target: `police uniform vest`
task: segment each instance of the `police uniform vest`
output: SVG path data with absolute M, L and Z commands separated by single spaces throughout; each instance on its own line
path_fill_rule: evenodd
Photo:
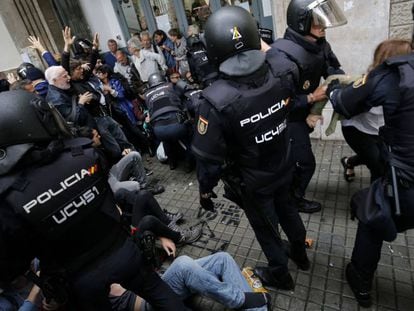
M 215 79 L 217 76 L 217 72 L 215 68 L 209 61 L 208 56 L 206 50 L 203 45 L 200 43 L 193 46 L 195 47 L 188 48 L 187 57 L 192 75 L 196 78 L 199 83 L 206 84 L 207 81 Z
M 228 80 L 218 80 L 203 91 L 203 95 L 215 108 L 225 124 L 225 134 L 230 151 L 230 156 L 240 168 L 244 181 L 249 189 L 254 189 L 273 186 L 284 181 L 283 177 L 291 167 L 288 163 L 288 140 L 286 128 L 288 111 L 287 106 L 292 95 L 292 85 L 288 81 L 289 71 L 292 67 L 290 62 L 284 59 L 271 58 L 272 63 L 267 63 L 260 69 L 250 78 L 256 81 L 261 81 L 259 87 L 251 88 L 246 84 Z M 205 109 L 206 105 L 202 105 L 199 109 Z M 204 111 L 200 110 L 201 116 Z M 201 150 L 203 146 L 198 146 Z
M 177 94 L 174 92 L 172 84 L 166 82 L 152 88 L 145 93 L 145 98 L 147 106 L 148 107 L 151 119 L 151 123 L 155 123 L 164 116 L 181 111 L 181 101 Z
M 314 53 L 306 49 L 299 44 L 287 39 L 277 39 L 272 46 L 287 54 L 290 59 L 298 66 L 300 72 L 296 90 L 297 94 L 307 94 L 311 93 L 319 86 L 321 78 L 327 71 L 327 63 L 322 49 L 319 53 Z M 298 109 L 289 116 L 289 121 L 301 121 L 305 120 L 310 111 L 308 106 L 307 109 Z
M 391 116 L 388 114 L 384 115 L 386 125 L 381 129 L 380 133 L 388 145 L 392 146 L 392 153 L 390 157 L 391 164 L 400 169 L 403 178 L 414 184 L 414 95 L 414 53 L 407 55 L 390 58 L 386 62 L 387 65 L 398 70 L 400 81 L 399 85 L 401 97 L 398 107 Z
M 41 166 L 33 165 L 22 171 L 13 186 L 6 192 L 5 199 L 6 205 L 12 207 L 17 215 L 21 216 L 32 229 L 33 234 L 39 235 L 39 243 L 49 250 L 56 257 L 68 262 L 88 254 L 89 259 L 108 248 L 119 236 L 120 230 L 115 220 L 119 217 L 110 191 L 106 181 L 107 177 L 106 171 L 103 167 L 101 159 L 95 149 L 90 146 L 90 140 L 82 138 L 65 141 L 65 150 L 53 161 Z

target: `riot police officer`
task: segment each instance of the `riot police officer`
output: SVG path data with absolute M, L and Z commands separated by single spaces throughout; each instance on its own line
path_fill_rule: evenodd
M 152 73 L 148 79 L 148 84 L 149 88 L 144 95 L 149 115 L 149 119 L 153 129 L 154 134 L 156 138 L 163 142 L 164 148 L 169 161 L 170 169 L 175 169 L 177 165 L 177 153 L 173 148 L 180 142 L 184 145 L 186 154 L 186 172 L 193 170 L 193 160 L 190 148 L 190 134 L 187 122 L 187 116 L 183 108 L 183 103 L 174 88 L 173 84 L 166 81 L 165 78 L 158 73 Z
M 370 292 L 372 287 L 373 277 L 380 259 L 383 241 L 393 241 L 399 232 L 414 228 L 414 157 L 414 81 L 414 52 L 408 55 L 391 57 L 371 71 L 368 76 L 342 89 L 337 89 L 339 86 L 333 82 L 329 85 L 327 92 L 333 105 L 334 110 L 348 118 L 377 106 L 383 106 L 385 125 L 380 129 L 379 134 L 384 143 L 381 154 L 387 166 L 387 171 L 384 177 L 380 178 L 373 182 L 369 189 L 361 190 L 354 195 L 351 202 L 351 206 L 359 220 L 355 243 L 350 263 L 346 266 L 346 279 L 360 305 L 368 308 L 372 303 Z
M 200 37 L 198 25 L 190 25 L 188 32 L 189 35 L 187 39 L 187 58 L 192 76 L 195 80 L 195 82 L 199 84 L 202 89 L 208 86 L 217 79 L 218 74 L 216 69 L 214 65 L 209 60 L 205 45 Z
M 208 210 L 213 210 L 214 206 L 211 198 L 215 196 L 213 189 L 217 184 L 225 162 L 227 174 L 221 177 L 233 194 L 232 199 L 241 204 L 261 246 L 268 260 L 268 267 L 256 267 L 255 272 L 261 278 L 265 285 L 285 289 L 294 289 L 294 283 L 287 267 L 288 258 L 281 241 L 278 229 L 279 222 L 291 242 L 291 257 L 301 269 L 307 270 L 310 265 L 304 245 L 306 232 L 298 211 L 287 204 L 287 196 L 293 166 L 289 159 L 289 140 L 287 134 L 287 112 L 294 89 L 291 75 L 296 66 L 275 49 L 270 49 L 265 53 L 261 51 L 261 43 L 256 23 L 250 14 L 242 8 L 230 6 L 216 11 L 209 19 L 206 25 L 205 34 L 208 55 L 219 67 L 222 78 L 203 90 L 204 101 L 200 103 L 192 146 L 192 150 L 196 156 L 201 206 Z
M 309 103 L 315 102 L 325 98 L 325 91 L 322 87 L 318 87 L 322 76 L 325 78 L 329 75 L 343 73 L 338 60 L 325 38 L 325 28 L 333 27 L 347 23 L 345 18 L 334 0 L 319 1 L 315 0 L 292 0 L 288 6 L 287 15 L 287 28 L 283 39 L 279 39 L 271 46 L 283 52 L 296 63 L 300 72 L 300 77 L 296 87 L 296 94 L 295 101 L 301 103 L 301 109 L 297 109 L 289 115 L 289 134 L 293 141 L 292 152 L 296 166 L 292 185 L 290 190 L 291 194 L 291 204 L 295 205 L 301 212 L 313 213 L 321 210 L 321 203 L 304 199 L 307 187 L 314 173 L 316 164 L 312 149 L 309 135 L 310 129 L 306 123 L 306 119 L 310 111 Z
M 27 79 L 27 72 L 29 68 L 35 68 L 35 66 L 33 64 L 25 62 L 23 62 L 17 69 L 17 73 L 20 78 L 23 79 Z
M 91 146 L 91 140 L 84 138 L 71 138 L 65 122 L 54 108 L 32 94 L 24 91 L 9 91 L 0 94 L 0 194 L 0 282 L 7 282 L 28 270 L 31 258 L 38 257 L 41 263 L 42 277 L 67 280 L 72 294 L 71 300 L 76 310 L 111 310 L 107 295 L 111 283 L 119 283 L 140 295 L 147 296 L 159 309 L 170 310 L 176 306 L 180 310 L 185 310 L 183 304 L 167 285 L 151 270 L 144 263 L 139 249 L 118 222 L 119 216 L 106 180 L 107 176 L 106 162 Z M 61 286 L 67 282 L 58 282 Z

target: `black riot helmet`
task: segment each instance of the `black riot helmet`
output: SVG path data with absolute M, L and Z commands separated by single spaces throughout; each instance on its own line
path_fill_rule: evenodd
M 28 143 L 48 142 L 63 136 L 71 136 L 70 132 L 67 128 L 64 120 L 51 104 L 50 105 L 41 98 L 32 93 L 21 90 L 9 91 L 0 93 L 0 149 L 6 148 L 10 146 Z
M 75 57 L 76 59 L 84 57 L 88 55 L 89 55 L 90 52 L 93 46 L 93 44 L 90 40 L 82 38 L 78 38 L 76 39 L 75 40 L 73 46 Z
M 187 45 L 187 47 L 190 48 L 194 47 L 196 45 L 201 43 L 201 42 L 200 38 L 198 34 L 195 34 L 190 36 L 186 39 Z
M 205 28 L 205 36 L 207 53 L 210 60 L 217 64 L 221 63 L 227 59 L 239 53 L 250 50 L 260 50 L 261 47 L 260 38 L 256 22 L 249 12 L 242 8 L 237 6 L 228 6 L 220 9 L 212 14 L 208 19 Z
M 165 82 L 166 82 L 165 77 L 163 76 L 159 73 L 152 73 L 148 78 L 148 84 L 149 88 L 151 88 L 159 85 Z
M 291 0 L 287 12 L 287 23 L 290 28 L 303 35 L 308 35 L 310 32 L 312 21 L 316 25 L 320 25 L 326 28 L 331 28 L 346 24 L 347 21 L 342 11 L 334 0 Z
M 27 70 L 30 68 L 34 68 L 36 67 L 32 64 L 27 62 L 23 62 L 17 69 L 17 73 L 20 78 L 23 79 L 27 79 Z

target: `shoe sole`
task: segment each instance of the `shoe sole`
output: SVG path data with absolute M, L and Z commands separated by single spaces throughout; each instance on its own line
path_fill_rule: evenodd
M 301 213 L 309 213 L 307 214 L 315 213 L 321 211 L 321 208 L 313 209 L 304 209 L 298 208 L 298 211 Z
M 260 277 L 255 268 L 253 271 L 255 275 L 259 278 L 262 283 L 262 284 L 266 289 L 275 290 L 285 290 L 290 291 L 294 290 L 295 286 L 294 282 L 292 286 L 280 286 L 272 284 L 265 282 L 265 280 Z

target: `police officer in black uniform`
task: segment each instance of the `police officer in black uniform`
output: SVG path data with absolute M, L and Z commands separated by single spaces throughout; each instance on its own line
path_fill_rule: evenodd
M 408 55 L 391 57 L 369 73 L 368 77 L 342 89 L 336 89 L 335 81 L 330 84 L 327 92 L 336 111 L 348 118 L 377 106 L 383 106 L 385 124 L 380 130 L 379 134 L 384 143 L 382 154 L 388 168 L 385 176 L 373 182 L 370 188 L 356 193 L 352 199 L 351 205 L 355 211 L 359 221 L 355 243 L 350 263 L 346 266 L 346 278 L 359 304 L 364 307 L 368 307 L 372 304 L 370 292 L 372 287 L 373 277 L 380 259 L 383 241 L 393 241 L 399 232 L 414 228 L 414 82 L 414 52 Z M 374 215 L 379 215 L 379 222 Z
M 283 39 L 276 40 L 272 47 L 278 49 L 287 55 L 298 66 L 300 73 L 300 78 L 297 84 L 295 101 L 300 102 L 303 108 L 297 109 L 289 115 L 289 134 L 293 141 L 292 152 L 296 166 L 291 191 L 291 203 L 298 208 L 300 212 L 312 213 L 321 210 L 320 202 L 311 201 L 304 198 L 307 187 L 314 173 L 316 164 L 314 155 L 312 151 L 309 134 L 311 130 L 306 123 L 306 119 L 310 111 L 310 106 L 306 104 L 326 99 L 324 87 L 319 87 L 321 76 L 325 78 L 329 75 L 344 73 L 340 68 L 340 63 L 325 38 L 325 28 L 333 27 L 347 23 L 345 18 L 334 0 L 321 1 L 317 0 L 292 0 L 288 6 L 287 15 L 287 28 Z
M 154 73 L 149 76 L 148 81 L 149 88 L 144 95 L 149 114 L 150 122 L 153 128 L 154 134 L 163 144 L 169 163 L 171 171 L 177 167 L 177 154 L 173 149 L 180 141 L 186 149 L 186 171 L 190 172 L 193 168 L 193 157 L 190 150 L 190 134 L 187 122 L 187 116 L 184 110 L 182 101 L 172 83 L 166 81 L 165 77 L 158 73 Z
M 204 88 L 208 86 L 217 79 L 218 73 L 214 65 L 209 60 L 206 48 L 203 42 L 200 37 L 200 33 L 192 33 L 187 39 L 187 58 L 192 76 L 195 80 L 200 86 L 200 88 Z
M 278 224 L 280 223 L 291 243 L 291 257 L 301 269 L 307 270 L 310 265 L 304 245 L 306 232 L 298 211 L 287 204 L 287 195 L 291 179 L 293 164 L 289 159 L 289 141 L 287 133 L 287 114 L 294 88 L 292 80 L 293 71 L 297 67 L 274 48 L 270 49 L 265 53 L 261 51 L 261 43 L 256 23 L 247 11 L 239 7 L 231 6 L 222 8 L 209 17 L 205 30 L 205 35 L 209 57 L 217 63 L 223 78 L 215 82 L 209 87 L 203 90 L 204 101 L 200 104 L 192 147 L 197 159 L 197 172 L 200 190 L 200 202 L 202 207 L 208 210 L 213 210 L 214 206 L 211 198 L 215 196 L 213 189 L 217 184 L 222 171 L 222 165 L 226 162 L 226 175 L 221 176 L 233 193 L 232 199 L 241 205 L 245 212 L 260 244 L 268 260 L 268 267 L 258 267 L 254 270 L 266 285 L 284 289 L 294 289 L 294 283 L 287 267 L 288 258 L 279 235 Z
M 118 283 L 149 300 L 159 310 L 185 310 L 183 304 L 167 285 L 150 269 L 144 264 L 140 250 L 118 222 L 119 215 L 107 182 L 107 171 L 106 162 L 91 145 L 91 140 L 84 138 L 71 138 L 64 121 L 54 108 L 32 94 L 24 91 L 11 91 L 0 93 L 0 188 L 0 282 L 8 282 L 28 269 L 32 258 L 39 257 L 41 264 L 41 278 L 66 280 L 72 296 L 69 300 L 75 310 L 111 310 L 108 297 L 110 283 Z M 59 282 L 59 286 L 65 286 L 66 282 Z

